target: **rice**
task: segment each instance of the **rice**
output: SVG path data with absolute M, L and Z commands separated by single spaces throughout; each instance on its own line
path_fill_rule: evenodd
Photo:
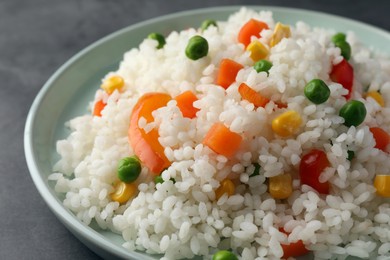
M 237 33 L 246 21 L 252 18 L 266 22 L 270 29 L 263 30 L 259 41 L 268 46 L 276 24 L 270 12 L 243 8 L 224 21 L 218 21 L 218 27 L 212 26 L 202 32 L 193 28 L 168 34 L 163 49 L 157 49 L 156 40 L 146 39 L 138 46 L 125 53 L 117 71 L 110 72 L 103 81 L 114 75 L 124 78 L 124 88 L 109 95 L 104 90 L 98 89 L 90 108 L 100 99 L 107 103 L 100 116 L 84 115 L 71 120 L 67 125 L 71 131 L 67 139 L 57 141 L 57 151 L 61 158 L 54 166 L 49 180 L 54 182 L 56 192 L 65 194 L 63 203 L 83 222 L 88 225 L 92 223 L 122 235 L 124 248 L 130 251 L 138 250 L 151 254 L 159 254 L 164 259 L 187 259 L 198 255 L 208 260 L 217 250 L 230 249 L 243 259 L 280 259 L 283 255 L 282 245 L 301 241 L 316 259 L 345 259 L 348 255 L 368 259 L 390 259 L 390 205 L 387 199 L 377 196 L 373 181 L 376 174 L 390 175 L 390 161 L 387 152 L 374 148 L 376 142 L 368 127 L 377 126 L 390 133 L 390 108 L 380 106 L 373 98 L 364 98 L 363 88 L 368 86 L 368 91 L 380 91 L 385 103 L 390 103 L 390 61 L 386 56 L 373 52 L 358 41 L 358 35 L 347 31 L 347 39 L 352 49 L 351 63 L 355 71 L 353 98 L 364 103 L 367 113 L 365 120 L 360 126 L 346 127 L 338 112 L 347 101 L 344 97 L 348 92 L 342 85 L 332 81 L 329 76 L 332 66 L 343 61 L 342 53 L 330 40 L 337 31 L 320 28 L 313 28 L 303 22 L 291 26 L 291 37 L 283 39 L 270 50 L 268 58 L 273 65 L 268 72 L 255 72 L 250 54 L 237 40 Z M 122 204 L 110 198 L 118 181 L 116 169 L 119 160 L 135 153 L 128 141 L 128 131 L 132 110 L 141 96 L 149 92 L 162 92 L 174 97 L 188 90 L 196 94 L 197 100 L 192 105 L 198 109 L 195 118 L 184 117 L 175 100 L 168 101 L 167 105 L 153 111 L 153 122 L 141 116 L 137 123 L 146 133 L 158 131 L 158 140 L 171 165 L 161 173 L 162 183 L 155 184 L 148 168 L 144 166 L 136 182 L 137 191 L 134 197 Z M 318 178 L 321 183 L 329 182 L 331 187 L 330 195 L 319 194 L 316 189 L 301 182 L 298 174 L 302 156 L 314 148 L 323 150 L 330 164 Z M 215 122 L 222 123 L 243 139 L 236 153 L 231 157 L 216 153 L 201 141 Z M 270 122 L 286 110 L 295 110 L 303 119 L 297 133 L 285 138 L 274 135 Z M 220 63 L 223 58 L 229 58 L 243 65 L 234 82 L 226 90 L 215 83 Z M 330 91 L 330 97 L 325 103 L 317 105 L 310 102 L 303 93 L 304 86 L 315 77 L 326 81 Z M 272 197 L 268 189 L 269 179 L 285 173 L 291 174 L 293 191 L 286 200 Z M 200 34 L 208 41 L 209 49 L 207 56 L 195 61 L 188 59 L 184 53 L 189 38 Z M 263 108 L 241 98 L 239 84 L 244 83 L 271 99 Z M 231 180 L 235 187 L 234 194 L 225 194 L 218 198 L 215 193 L 225 179 Z M 347 150 L 355 151 L 355 157 L 349 162 Z M 260 166 L 259 174 L 254 177 L 254 162 Z M 280 108 L 278 102 L 286 104 L 286 108 Z

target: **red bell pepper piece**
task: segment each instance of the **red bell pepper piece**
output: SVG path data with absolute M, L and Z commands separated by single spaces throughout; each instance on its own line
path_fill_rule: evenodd
M 332 69 L 330 73 L 330 77 L 332 81 L 341 84 L 344 88 L 348 90 L 348 94 L 344 95 L 344 96 L 347 100 L 351 97 L 353 84 L 354 76 L 354 72 L 353 68 L 350 63 L 349 64 L 347 60 L 343 59 L 339 64 L 333 65 Z
M 322 194 L 329 194 L 329 182 L 320 183 L 319 177 L 325 168 L 331 166 L 324 151 L 315 149 L 314 149 L 302 157 L 299 168 L 299 172 L 301 184 L 305 184 L 310 186 L 317 191 Z
M 287 259 L 290 257 L 296 257 L 305 255 L 309 253 L 310 252 L 305 246 L 302 240 L 298 240 L 298 241 L 292 243 L 286 244 L 281 244 L 281 246 L 283 250 L 283 254 L 282 259 Z M 278 230 L 284 233 L 288 236 L 290 233 L 285 231 L 282 227 Z

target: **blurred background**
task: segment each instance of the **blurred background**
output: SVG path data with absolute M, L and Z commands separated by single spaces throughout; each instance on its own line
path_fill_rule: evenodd
M 388 0 L 355 1 L 345 0 L 310 1 L 306 0 L 261 0 L 253 1 L 227 0 L 172 0 L 168 1 L 105 0 L 0 0 L 0 95 L 3 99 L 0 103 L 0 234 L 0 259 L 100 259 L 96 255 L 74 237 L 56 218 L 46 205 L 36 189 L 31 179 L 25 162 L 23 146 L 23 133 L 26 116 L 35 97 L 44 83 L 62 64 L 79 51 L 104 36 L 129 25 L 155 17 L 184 10 L 225 5 L 263 5 L 291 7 L 319 11 L 350 18 L 379 27 L 385 30 L 390 31 L 390 21 L 389 16 L 390 4 Z

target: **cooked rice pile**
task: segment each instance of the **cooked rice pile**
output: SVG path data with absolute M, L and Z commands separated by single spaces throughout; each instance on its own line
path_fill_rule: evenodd
M 363 90 L 380 91 L 386 103 L 390 105 L 390 61 L 358 43 L 358 36 L 349 31 L 346 37 L 352 48 L 351 62 L 355 72 L 353 99 L 363 102 L 367 111 L 365 121 L 357 127 L 346 127 L 338 112 L 347 101 L 343 96 L 347 93 L 343 86 L 330 80 L 329 75 L 332 65 L 342 61 L 340 49 L 331 44 L 331 37 L 337 32 L 313 27 L 301 22 L 291 26 L 291 38 L 285 38 L 270 50 L 269 60 L 274 64 L 269 72 L 255 72 L 250 54 L 237 40 L 237 31 L 251 18 L 266 22 L 271 29 L 262 31 L 260 41 L 268 44 L 276 23 L 271 12 L 257 12 L 243 8 L 225 21 L 218 21 L 218 27 L 211 26 L 203 32 L 193 28 L 168 34 L 164 48 L 157 50 L 155 40 L 145 39 L 140 45 L 125 54 L 118 70 L 106 76 L 119 75 L 125 80 L 125 88 L 108 95 L 101 89 L 96 92 L 95 100 L 103 99 L 107 104 L 100 117 L 87 114 L 69 121 L 71 133 L 67 139 L 58 141 L 57 150 L 61 157 L 49 179 L 55 181 L 55 191 L 65 194 L 64 204 L 83 222 L 89 225 L 93 220 L 103 229 L 109 229 L 122 235 L 125 241 L 123 246 L 129 250 L 144 251 L 149 254 L 162 254 L 163 259 L 191 258 L 199 254 L 208 260 L 216 250 L 232 249 L 244 259 L 280 259 L 284 253 L 280 245 L 301 240 L 317 259 L 346 259 L 348 255 L 371 259 L 390 259 L 390 200 L 377 195 L 373 180 L 376 174 L 390 174 L 389 154 L 375 148 L 375 141 L 368 127 L 377 126 L 390 133 L 390 109 L 379 105 L 374 99 L 364 97 Z M 199 109 L 194 119 L 184 118 L 174 100 L 154 112 L 154 123 L 140 123 L 144 129 L 158 128 L 159 140 L 172 164 L 161 175 L 164 181 L 156 186 L 148 169 L 144 167 L 137 181 L 139 193 L 125 204 L 112 201 L 110 195 L 114 190 L 113 184 L 118 181 L 117 166 L 120 159 L 134 154 L 128 140 L 128 129 L 132 110 L 139 97 L 148 92 L 165 92 L 174 97 L 187 90 L 193 91 L 199 99 L 193 105 Z M 301 157 L 315 147 L 325 152 L 331 165 L 320 175 L 320 182 L 330 181 L 330 195 L 320 194 L 309 186 L 300 184 L 298 172 Z M 201 143 L 212 124 L 220 122 L 243 137 L 239 150 L 231 159 L 217 154 Z M 297 134 L 284 138 L 279 137 L 272 132 L 271 121 L 275 116 L 286 110 L 295 110 L 301 115 L 303 123 Z M 268 192 L 267 178 L 289 172 L 293 177 L 293 192 L 287 200 L 274 199 Z M 226 90 L 215 84 L 219 63 L 224 58 L 229 58 L 243 65 L 232 85 Z M 318 77 L 327 83 L 331 92 L 329 99 L 323 104 L 315 105 L 306 98 L 303 92 L 306 82 Z M 210 43 L 207 57 L 194 61 L 187 58 L 184 52 L 189 39 L 195 35 L 201 35 Z M 265 107 L 254 108 L 253 104 L 241 98 L 237 88 L 243 82 L 271 99 Z M 236 186 L 234 195 L 215 198 L 215 191 L 226 177 L 232 180 Z M 260 164 L 260 175 L 249 177 L 254 170 L 253 162 Z M 348 160 L 347 150 L 355 151 L 355 159 Z M 277 108 L 276 100 L 287 104 L 288 108 Z M 280 227 L 289 232 L 289 236 L 279 230 Z

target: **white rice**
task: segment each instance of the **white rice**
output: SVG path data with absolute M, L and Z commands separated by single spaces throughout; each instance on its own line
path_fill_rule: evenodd
M 270 49 L 269 59 L 274 64 L 268 73 L 256 73 L 250 55 L 237 40 L 237 32 L 250 17 L 266 22 L 271 29 L 262 32 L 260 41 L 267 44 L 277 21 L 273 20 L 271 12 L 243 9 L 231 15 L 227 21 L 218 21 L 218 28 L 210 27 L 203 32 L 192 28 L 179 32 L 172 32 L 167 36 L 164 48 L 156 50 L 156 40 L 145 39 L 140 46 L 125 53 L 119 69 L 106 75 L 120 75 L 125 81 L 125 88 L 108 96 L 101 90 L 97 90 L 95 100 L 102 98 L 108 102 L 100 117 L 84 115 L 71 120 L 68 125 L 72 132 L 67 139 L 58 141 L 57 150 L 61 157 L 48 180 L 55 181 L 55 191 L 65 194 L 64 204 L 84 223 L 96 222 L 100 228 L 122 234 L 125 249 L 145 251 L 149 254 L 162 254 L 163 259 L 191 258 L 198 254 L 208 260 L 217 249 L 231 249 L 243 259 L 279 259 L 283 254 L 281 243 L 302 241 L 317 259 L 344 259 L 349 255 L 367 259 L 390 259 L 390 201 L 376 195 L 373 180 L 375 174 L 390 174 L 389 154 L 374 148 L 375 143 L 368 126 L 379 126 L 390 133 L 390 107 L 379 107 L 375 100 L 362 98 L 362 87 L 369 86 L 369 90 L 380 90 L 386 103 L 390 105 L 390 59 L 373 52 L 358 41 L 359 36 L 349 31 L 346 37 L 352 48 L 351 63 L 356 71 L 353 98 L 363 102 L 367 110 L 367 117 L 361 126 L 346 128 L 338 112 L 345 103 L 346 90 L 339 84 L 331 81 L 329 77 L 330 67 L 342 60 L 340 50 L 331 43 L 331 36 L 337 31 L 311 27 L 303 22 L 291 25 L 292 36 Z M 110 195 L 114 190 L 112 184 L 117 181 L 116 169 L 119 159 L 133 154 L 127 135 L 132 109 L 140 96 L 148 92 L 166 92 L 173 97 L 187 90 L 193 91 L 199 100 L 193 104 L 199 109 L 194 119 L 184 118 L 173 100 L 166 106 L 153 112 L 155 121 L 149 124 L 142 117 L 137 124 L 147 131 L 157 128 L 167 157 L 173 164 L 161 174 L 164 182 L 156 185 L 145 167 L 137 180 L 138 194 L 124 205 L 111 201 Z M 293 193 L 287 200 L 273 199 L 267 191 L 266 178 L 285 173 L 297 173 L 301 156 L 314 147 L 324 149 L 331 164 L 320 176 L 320 182 L 329 181 L 332 187 L 330 195 L 319 194 L 309 186 L 300 184 L 298 175 L 294 174 Z M 280 100 L 302 115 L 303 125 L 298 134 L 287 138 L 279 138 L 272 133 L 270 122 L 276 116 L 275 103 L 271 102 L 264 108 L 254 108 L 253 104 L 241 99 L 237 89 L 242 81 L 274 100 Z M 201 143 L 203 138 L 214 122 L 221 122 L 245 138 L 234 158 L 217 155 Z M 238 74 L 236 80 L 226 91 L 214 83 L 220 61 L 228 57 L 245 66 Z M 312 78 L 322 78 L 329 86 L 331 94 L 326 104 L 314 105 L 303 95 L 303 88 Z M 189 38 L 200 33 L 209 43 L 208 56 L 193 62 L 183 54 Z M 237 187 L 233 196 L 224 195 L 216 201 L 215 192 L 224 178 L 231 178 Z M 254 170 L 253 161 L 260 165 L 260 175 L 249 177 Z M 347 160 L 347 149 L 355 150 L 355 157 L 351 162 Z M 291 233 L 288 237 L 280 232 L 279 227 Z

